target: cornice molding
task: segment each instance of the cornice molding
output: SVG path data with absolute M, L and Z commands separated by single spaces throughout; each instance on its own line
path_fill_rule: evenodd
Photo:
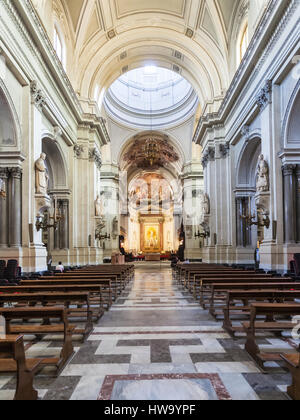
M 30 50 L 38 59 L 43 61 L 48 70 L 55 78 L 50 81 L 55 83 L 69 105 L 79 124 L 85 123 L 85 117 L 78 97 L 61 63 L 33 5 L 31 0 L 13 1 L 15 0 L 1 0 L 11 18 L 15 22 L 15 26 L 27 46 Z M 87 121 L 93 125 L 94 123 L 102 142 L 105 143 L 109 141 L 109 135 L 104 124 L 99 124 L 98 117 L 94 115 L 94 121 Z M 44 107 L 46 103 L 42 99 L 39 105 L 37 100 L 37 105 Z
M 218 112 L 204 115 L 200 119 L 192 141 L 199 142 L 207 129 L 211 128 L 217 124 L 223 124 L 230 113 L 233 105 L 241 94 L 245 81 L 245 77 L 248 77 L 246 82 L 251 83 L 258 74 L 268 55 L 274 46 L 278 38 L 288 23 L 294 11 L 299 4 L 300 0 L 288 0 L 282 11 L 277 10 L 278 0 L 271 0 L 259 24 L 241 63 L 232 81 Z M 279 20 L 277 26 L 274 22 L 274 29 L 271 33 L 270 37 L 266 39 L 265 29 L 270 27 L 272 20 L 276 19 Z

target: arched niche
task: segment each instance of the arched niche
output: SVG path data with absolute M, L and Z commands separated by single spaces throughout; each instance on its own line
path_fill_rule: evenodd
M 298 83 L 298 87 L 295 92 L 292 98 L 291 104 L 288 110 L 288 115 L 286 127 L 285 140 L 285 148 L 300 148 L 300 117 L 299 119 L 300 113 L 300 88 Z
M 237 169 L 237 187 L 241 187 L 256 188 L 256 175 L 258 160 L 261 153 L 261 139 L 258 137 L 254 137 L 246 143 L 241 153 Z
M 17 145 L 17 136 L 15 120 L 13 113 L 13 107 L 10 101 L 8 96 L 0 86 L 0 150 L 5 151 L 10 148 L 15 148 Z
M 46 155 L 46 164 L 48 169 L 49 175 L 49 190 L 60 189 L 65 189 L 68 187 L 66 165 L 62 152 L 59 147 L 57 143 L 50 138 L 45 136 L 42 141 L 42 150 Z

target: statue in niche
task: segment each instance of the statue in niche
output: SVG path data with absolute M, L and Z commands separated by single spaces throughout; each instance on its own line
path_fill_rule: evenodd
M 119 235 L 118 220 L 118 219 L 119 218 L 115 217 L 112 222 L 112 230 L 114 238 L 115 238 Z
M 99 194 L 98 196 L 97 194 L 97 199 L 95 201 L 95 216 L 98 217 L 102 216 L 102 201 Z
M 258 168 L 257 173 L 257 179 L 256 186 L 257 192 L 265 192 L 269 191 L 269 168 L 268 164 L 264 158 L 264 154 L 261 154 L 259 158 Z
M 45 153 L 41 153 L 40 157 L 35 163 L 35 173 L 36 193 L 38 194 L 47 195 L 48 187 L 49 176 L 48 175 L 46 165 L 45 166 L 46 155 Z
M 203 214 L 205 215 L 209 215 L 210 213 L 210 199 L 207 193 L 205 193 L 203 197 L 203 204 L 202 202 L 203 210 Z

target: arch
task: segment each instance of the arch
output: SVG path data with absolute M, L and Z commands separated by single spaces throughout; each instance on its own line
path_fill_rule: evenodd
M 78 77 L 78 84 L 80 91 L 89 97 L 93 96 L 96 84 L 107 89 L 121 74 L 121 70 L 124 66 L 128 66 L 132 69 L 151 61 L 156 64 L 179 65 L 182 70 L 182 75 L 193 85 L 199 96 L 202 107 L 206 102 L 222 95 L 223 89 L 228 86 L 228 72 L 221 72 L 220 69 L 228 68 L 225 59 L 217 49 L 211 47 L 210 41 L 202 34 L 197 34 L 197 42 L 188 38 L 183 34 L 167 28 L 162 29 L 146 27 L 142 28 L 135 28 L 120 35 L 101 47 L 91 46 L 89 56 L 81 54 L 82 70 Z M 148 48 L 164 48 L 173 51 L 177 51 L 185 58 L 179 64 L 177 59 L 171 54 L 167 55 L 163 52 L 147 54 Z M 143 48 L 146 54 L 136 56 L 130 53 L 138 47 Z M 120 62 L 120 51 L 128 51 L 127 60 Z M 214 50 L 214 55 L 210 52 Z
M 160 137 L 167 136 L 169 141 L 171 145 L 175 149 L 179 156 L 179 161 L 181 166 L 185 165 L 186 159 L 185 154 L 180 144 L 174 137 L 175 136 L 170 136 L 170 134 L 163 131 L 156 131 L 150 132 L 146 130 L 147 131 L 140 131 L 140 132 L 133 135 L 129 134 L 125 140 L 120 148 L 117 158 L 118 165 L 119 164 L 120 164 L 123 156 L 130 147 L 133 142 L 140 137 L 145 135 L 147 134 L 152 135 L 156 135 Z
M 68 188 L 67 167 L 64 155 L 59 145 L 53 140 L 53 136 L 48 133 L 44 133 L 42 140 L 42 150 L 47 156 L 46 160 L 46 164 L 49 172 L 49 190 L 60 189 L 64 189 Z
M 282 139 L 282 147 L 286 149 L 293 148 L 291 149 L 296 149 L 300 148 L 300 122 L 299 118 L 300 112 L 300 81 L 299 79 L 291 97 L 286 111 L 283 124 Z
M 256 188 L 256 174 L 258 159 L 261 152 L 261 138 L 257 136 L 257 133 L 253 133 L 252 137 L 246 142 L 241 152 L 237 167 L 237 176 L 236 183 L 238 188 Z
M 17 112 L 12 99 L 6 87 L 1 78 L 0 79 L 0 150 L 8 150 L 6 149 L 20 150 L 21 146 L 21 128 Z

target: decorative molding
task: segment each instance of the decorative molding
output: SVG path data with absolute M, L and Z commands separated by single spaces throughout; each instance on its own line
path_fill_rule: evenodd
M 82 145 L 75 144 L 73 150 L 74 148 L 74 151 L 75 157 L 80 158 L 81 158 L 82 155 L 84 151 L 84 149 Z
M 235 94 L 237 92 L 242 92 L 246 73 L 249 73 L 247 79 L 248 84 L 252 83 L 255 78 L 258 74 L 266 59 L 275 45 L 277 40 L 287 26 L 290 19 L 299 4 L 299 0 L 289 0 L 289 1 L 279 17 L 277 24 L 274 24 L 274 29 L 271 33 L 272 35 L 264 43 L 264 32 L 266 28 L 270 27 L 271 20 L 274 19 L 274 13 L 278 5 L 277 0 L 270 0 L 265 12 L 257 28 L 241 63 L 228 89 L 218 112 L 201 117 L 194 135 L 193 141 L 198 142 L 207 128 L 211 128 L 217 123 L 223 123 L 232 110 L 233 106 L 237 101 Z
M 38 85 L 37 81 L 32 81 L 30 85 L 30 88 L 32 100 L 32 104 L 33 104 L 40 110 L 42 110 L 46 104 L 46 98 L 44 94 L 41 89 L 38 89 Z
M 256 102 L 261 112 L 268 104 L 270 104 L 272 100 L 272 81 L 268 79 L 265 85 L 261 90 L 259 94 L 258 94 L 256 98 Z
M 102 160 L 101 155 L 96 148 L 93 148 L 89 149 L 89 157 L 90 161 L 94 161 L 96 166 L 99 170 L 101 170 L 102 164 Z
M 241 136 L 246 140 L 248 140 L 250 135 L 250 127 L 248 125 L 244 125 L 241 129 Z
M 109 39 L 114 39 L 112 38 L 116 37 L 116 31 L 113 29 L 107 32 L 107 35 Z
M 287 164 L 282 166 L 283 175 L 284 177 L 289 176 L 295 175 L 294 174 L 294 172 L 297 166 L 293 164 Z
M 84 113 L 77 95 L 70 81 L 47 33 L 40 19 L 38 14 L 34 8 L 31 0 L 22 0 L 20 3 L 13 0 L 2 0 L 2 2 L 12 20 L 13 20 L 18 31 L 23 40 L 30 51 L 43 65 L 46 68 L 45 60 L 43 56 L 42 51 L 46 54 L 51 63 L 52 68 L 49 70 L 53 70 L 54 78 L 60 82 L 63 87 L 60 92 L 71 108 L 78 121 L 78 124 L 86 122 Z M 97 120 L 95 124 L 100 137 L 104 143 L 110 141 L 108 132 L 104 124 L 97 124 Z M 9 30 L 10 35 L 18 46 L 15 34 Z M 28 26 L 24 24 L 23 18 L 20 17 L 24 15 L 28 20 Z M 48 79 L 50 83 L 54 83 L 49 71 Z M 32 34 L 29 29 L 30 24 L 33 29 Z M 44 106 L 43 100 L 40 105 Z M 42 45 L 39 46 L 36 40 Z
M 22 169 L 19 167 L 11 167 L 13 168 L 8 168 L 8 173 L 14 178 L 21 179 L 22 175 Z
M 8 177 L 9 171 L 8 173 L 8 168 L 6 168 L 0 167 L 0 178 L 2 178 L 3 179 Z
M 63 133 L 61 128 L 59 126 L 55 126 L 53 130 L 54 140 L 57 140 L 62 134 Z
M 203 156 L 202 163 L 203 168 L 206 168 L 209 161 L 214 161 L 215 157 L 215 149 L 214 147 L 210 147 L 204 152 Z
M 231 143 L 227 142 L 224 144 L 220 144 L 219 146 L 219 150 L 220 156 L 221 158 L 225 158 L 229 155 L 230 149 L 230 144 Z
M 185 34 L 188 38 L 193 38 L 194 34 L 194 32 L 191 28 L 187 28 Z

